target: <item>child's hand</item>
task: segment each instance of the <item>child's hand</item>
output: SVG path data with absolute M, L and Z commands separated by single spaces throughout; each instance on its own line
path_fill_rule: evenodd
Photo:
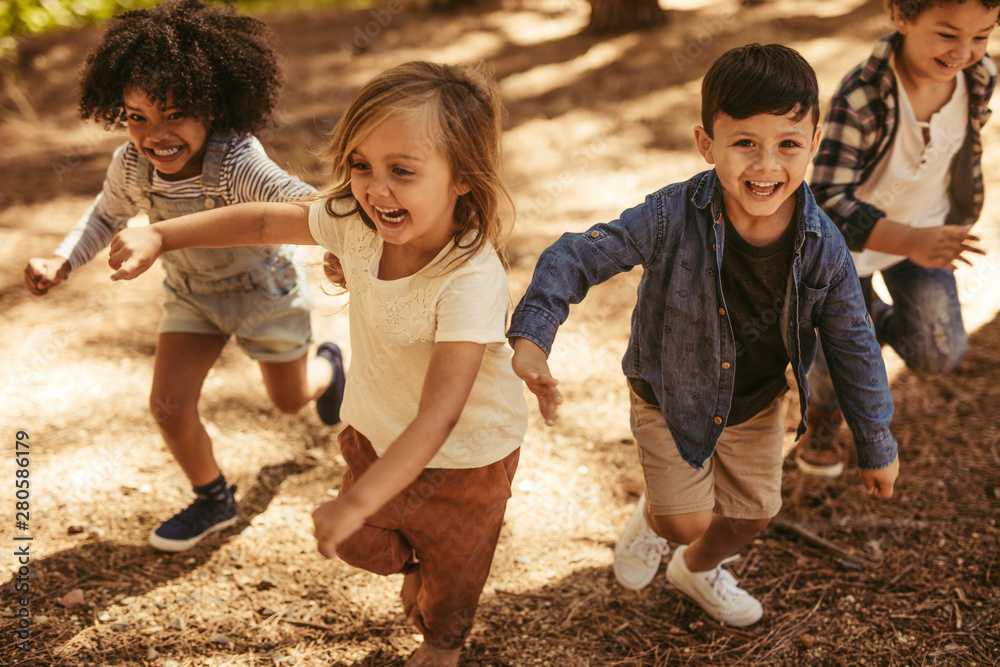
M 318 550 L 325 558 L 334 558 L 337 554 L 336 550 L 338 545 L 363 526 L 365 518 L 355 507 L 339 498 L 321 504 L 312 514 L 314 525 L 314 533 L 316 537 Z
M 898 475 L 899 467 L 899 456 L 888 466 L 884 468 L 876 470 L 861 470 L 859 474 L 865 486 L 866 493 L 875 497 L 885 499 L 891 498 L 893 494 L 894 484 Z
M 563 402 L 562 396 L 556 388 L 558 382 L 550 373 L 545 353 L 538 345 L 524 338 L 516 338 L 514 345 L 514 353 L 512 361 L 513 370 L 537 397 L 540 411 L 548 426 L 554 425 L 557 407 Z
M 56 256 L 48 259 L 44 258 L 31 258 L 25 268 L 24 275 L 26 288 L 33 294 L 37 296 L 45 295 L 52 288 L 57 286 L 67 278 L 70 272 L 69 261 L 65 258 Z
M 110 248 L 109 264 L 115 271 L 110 280 L 130 280 L 144 273 L 164 251 L 162 237 L 153 225 L 144 227 L 128 228 L 118 233 L 111 241 Z
M 327 251 L 324 256 L 324 265 L 323 267 L 324 273 L 331 283 L 343 289 L 347 289 L 346 280 L 342 265 L 338 257 L 331 252 Z
M 982 255 L 986 252 L 978 246 L 979 237 L 969 234 L 972 224 L 963 226 L 945 225 L 926 228 L 915 228 L 912 232 L 911 250 L 908 254 L 909 259 L 915 263 L 926 268 L 942 268 L 954 270 L 958 268 L 956 262 L 963 262 L 968 265 L 972 263 L 962 254 L 966 252 Z

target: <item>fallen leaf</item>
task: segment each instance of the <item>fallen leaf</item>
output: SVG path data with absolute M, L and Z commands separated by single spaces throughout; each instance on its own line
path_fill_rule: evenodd
M 61 598 L 60 603 L 63 607 L 70 609 L 80 606 L 84 606 L 87 604 L 82 589 L 74 589 Z

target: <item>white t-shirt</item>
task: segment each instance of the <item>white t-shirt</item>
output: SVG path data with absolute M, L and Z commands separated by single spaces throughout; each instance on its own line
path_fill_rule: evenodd
M 309 217 L 310 231 L 316 242 L 340 258 L 350 295 L 350 325 L 351 359 L 341 413 L 342 419 L 368 438 L 380 457 L 414 419 L 435 342 L 469 342 L 487 344 L 484 359 L 458 423 L 427 468 L 477 468 L 502 460 L 521 445 L 527 428 L 527 411 L 522 382 L 511 369 L 512 352 L 505 339 L 510 297 L 506 273 L 493 247 L 489 244 L 457 265 L 439 261 L 454 246 L 450 243 L 428 267 L 415 275 L 396 280 L 381 280 L 377 278 L 383 240 L 356 215 L 338 218 L 328 215 L 323 199 L 312 204 Z
M 857 198 L 870 203 L 884 211 L 889 219 L 919 228 L 943 225 L 950 210 L 949 186 L 952 161 L 964 142 L 968 126 L 969 110 L 968 93 L 964 75 L 956 76 L 956 87 L 950 100 L 926 122 L 917 120 L 910 101 L 897 75 L 898 119 L 894 141 L 886 154 L 875 167 L 870 177 L 856 191 Z M 902 261 L 906 257 L 870 250 L 852 253 L 859 277 L 865 277 Z M 889 64 L 895 69 L 894 58 Z M 925 142 L 925 132 L 930 140 Z

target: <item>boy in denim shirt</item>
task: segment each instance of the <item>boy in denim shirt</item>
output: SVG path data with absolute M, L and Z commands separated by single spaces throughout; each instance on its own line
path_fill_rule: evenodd
M 825 135 L 816 158 L 812 184 L 818 203 L 842 231 L 851 250 L 878 339 L 893 348 L 913 371 L 923 374 L 945 373 L 959 364 L 968 346 L 954 274 L 958 262 L 970 263 L 963 253 L 982 254 L 969 230 L 981 212 L 983 196 L 981 127 L 989 116 L 988 103 L 996 82 L 997 70 L 985 49 L 1000 12 L 1000 0 L 888 0 L 896 31 L 877 43 L 870 58 L 847 75 L 831 102 L 825 122 Z M 806 473 L 837 478 L 843 470 L 843 450 L 836 436 L 843 419 L 823 354 L 819 354 L 808 379 L 813 389 L 808 408 L 808 429 L 795 450 L 796 463 Z M 894 305 L 888 306 L 872 291 L 872 275 L 880 272 Z
M 565 234 L 540 256 L 531 284 L 514 313 L 508 335 L 514 345 L 514 369 L 536 395 L 543 417 L 552 425 L 561 398 L 546 361 L 559 325 L 567 318 L 570 304 L 581 302 L 590 287 L 641 264 L 643 268 L 623 369 L 631 389 L 631 422 L 647 487 L 615 549 L 615 575 L 624 586 L 639 590 L 653 579 L 670 540 L 679 544 L 667 569 L 667 580 L 718 620 L 739 627 L 759 621 L 763 607 L 721 566 L 762 531 L 781 506 L 782 428 L 779 407 L 789 362 L 794 370 L 803 407 L 807 396 L 805 374 L 817 348 L 816 328 L 822 335 L 834 381 L 859 447 L 859 467 L 868 494 L 890 498 L 898 469 L 895 440 L 888 430 L 893 408 L 885 370 L 851 258 L 842 236 L 817 206 L 803 178 L 819 142 L 818 89 L 814 71 L 797 52 L 781 45 L 751 45 L 727 51 L 713 64 L 702 83 L 702 125 L 694 129 L 698 150 L 715 168 L 649 195 L 643 204 L 624 211 L 618 220 L 594 226 L 583 234 Z

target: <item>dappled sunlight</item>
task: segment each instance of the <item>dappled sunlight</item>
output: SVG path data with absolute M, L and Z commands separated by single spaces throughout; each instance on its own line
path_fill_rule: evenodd
M 145 542 L 152 527 L 191 500 L 191 486 L 164 444 L 148 405 L 162 292 L 159 266 L 132 282 L 110 283 L 106 251 L 43 299 L 30 296 L 21 283 L 26 258 L 50 253 L 99 191 L 111 151 L 127 137 L 76 118 L 74 62 L 99 33 L 91 30 L 47 37 L 33 47 L 18 80 L 39 119 L 31 123 L 5 98 L 0 133 L 0 290 L 5 328 L 0 340 L 9 381 L 0 391 L 0 422 L 31 432 L 33 560 L 35 636 L 53 664 L 134 664 L 155 647 L 163 661 L 187 665 L 401 665 L 420 640 L 406 624 L 397 598 L 402 576 L 378 577 L 317 554 L 309 513 L 337 493 L 345 466 L 336 441 L 339 429 L 322 426 L 312 404 L 293 417 L 277 413 L 266 396 L 258 366 L 234 343 L 228 344 L 203 386 L 202 414 L 228 481 L 237 485 L 241 522 L 180 556 L 154 552 Z M 466 659 L 483 667 L 538 665 L 795 664 L 850 662 L 856 639 L 877 649 L 871 660 L 952 659 L 971 665 L 996 619 L 990 557 L 996 552 L 997 445 L 996 347 L 1000 326 L 1000 120 L 984 128 L 986 209 L 975 229 L 989 253 L 956 273 L 972 345 L 966 363 L 940 381 L 916 377 L 886 348 L 904 467 L 896 500 L 877 503 L 864 496 L 853 470 L 834 481 L 806 479 L 788 463 L 783 514 L 856 552 L 877 554 L 880 567 L 863 573 L 792 537 L 765 531 L 732 567 L 769 608 L 764 624 L 744 631 L 718 626 L 674 593 L 661 575 L 641 594 L 622 589 L 611 574 L 612 548 L 645 485 L 629 426 L 629 395 L 621 369 L 641 267 L 592 288 L 560 329 L 549 362 L 565 400 L 552 427 L 544 425 L 528 390 L 529 425 L 502 533 Z M 662 0 L 669 22 L 652 30 L 604 38 L 587 34 L 587 0 L 504 0 L 451 14 L 363 9 L 267 15 L 278 37 L 287 77 L 275 124 L 260 135 L 276 162 L 321 187 L 327 177 L 317 155 L 354 91 L 378 72 L 406 60 L 458 61 L 482 59 L 495 70 L 505 102 L 504 175 L 518 214 L 509 244 L 511 297 L 516 304 L 527 286 L 539 254 L 564 232 L 580 232 L 642 202 L 648 194 L 710 168 L 694 146 L 693 127 L 700 123 L 700 80 L 712 61 L 726 49 L 752 41 L 780 41 L 800 50 L 817 71 L 823 107 L 847 70 L 866 57 L 890 23 L 881 0 L 767 0 L 751 7 L 734 0 Z M 326 285 L 320 248 L 302 251 L 314 300 L 312 342 L 337 341 L 349 366 L 349 297 Z M 799 408 L 794 389 L 784 399 L 785 447 L 792 447 Z M 78 586 L 92 606 L 72 612 L 57 605 L 62 593 Z M 225 646 L 210 639 L 217 631 L 235 639 Z M 800 640 L 808 631 L 816 641 L 810 650 Z
M 499 31 L 508 43 L 519 46 L 530 46 L 547 42 L 575 34 L 586 27 L 589 17 L 589 9 L 585 2 L 569 0 L 542 0 L 533 4 L 536 12 L 513 12 L 500 10 L 486 17 L 485 24 Z
M 800 0 L 767 0 L 760 6 L 760 11 L 769 13 L 784 14 L 791 16 L 802 14 L 805 8 L 810 15 L 821 18 L 837 17 L 848 14 L 869 3 L 871 0 L 824 0 L 820 2 L 814 2 L 804 3 Z
M 509 76 L 501 82 L 501 90 L 508 104 L 514 104 L 522 98 L 538 95 L 557 87 L 572 86 L 582 74 L 609 66 L 620 58 L 628 51 L 640 43 L 640 35 L 631 34 L 594 45 L 583 55 L 567 62 L 539 66 L 520 73 Z
M 441 62 L 460 62 L 480 60 L 488 60 L 499 52 L 505 46 L 505 41 L 497 33 L 479 30 L 469 30 L 449 41 L 448 45 L 438 49 L 436 59 Z M 386 67 L 403 62 L 421 58 L 423 51 L 420 47 L 416 46 L 410 48 L 401 48 L 394 51 L 390 59 L 385 62 Z

